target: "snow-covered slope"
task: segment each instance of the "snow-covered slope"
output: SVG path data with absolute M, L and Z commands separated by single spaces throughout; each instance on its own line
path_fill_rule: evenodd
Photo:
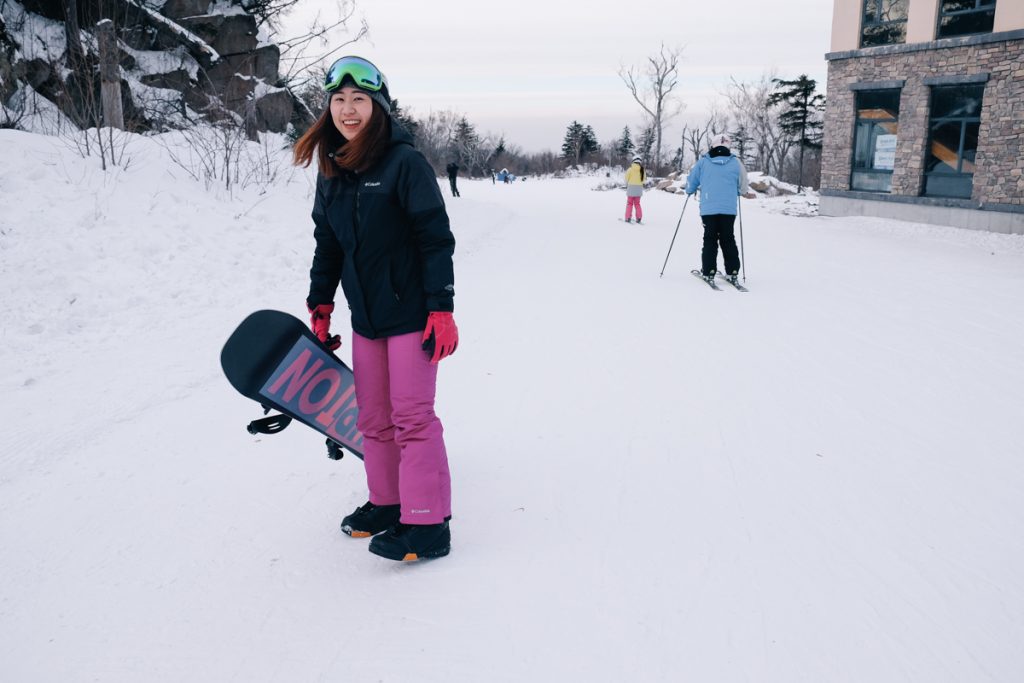
M 441 365 L 439 404 L 454 474 L 453 554 L 415 566 L 389 563 L 338 531 L 339 518 L 366 499 L 359 461 L 329 462 L 320 437 L 300 426 L 257 440 L 243 430 L 259 409 L 232 391 L 219 373 L 218 352 L 234 325 L 250 310 L 269 306 L 302 315 L 312 243 L 310 175 L 301 172 L 269 193 L 206 194 L 175 167 L 152 140 L 136 139 L 131 169 L 105 175 L 49 138 L 0 130 L 0 413 L 0 679 L 7 681 L 929 681 L 1015 681 L 1024 666 L 1024 521 L 1021 407 L 1024 403 L 1024 239 L 872 219 L 797 218 L 766 211 L 767 199 L 743 203 L 748 293 L 711 291 L 688 273 L 698 262 L 700 223 L 689 206 L 664 277 L 657 278 L 684 198 L 657 191 L 644 195 L 645 226 L 621 224 L 624 194 L 589 191 L 600 179 L 535 180 L 509 185 L 461 181 L 462 199 L 448 201 L 455 233 L 459 352 Z

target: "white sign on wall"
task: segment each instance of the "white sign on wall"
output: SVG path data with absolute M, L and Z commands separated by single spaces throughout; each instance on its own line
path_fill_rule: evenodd
M 896 134 L 876 136 L 873 166 L 875 170 L 893 170 L 895 161 L 896 142 L 897 138 Z

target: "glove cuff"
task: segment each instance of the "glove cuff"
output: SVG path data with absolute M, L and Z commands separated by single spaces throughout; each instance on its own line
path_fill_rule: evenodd
M 307 302 L 307 309 L 310 314 L 314 316 L 321 316 L 328 317 L 333 313 L 334 307 L 334 303 L 313 305 Z

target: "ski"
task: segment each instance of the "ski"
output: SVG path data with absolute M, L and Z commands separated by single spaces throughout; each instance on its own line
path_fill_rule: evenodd
M 750 292 L 744 285 L 742 285 L 737 281 L 735 281 L 727 277 L 723 274 L 719 272 L 717 275 L 724 280 L 741 292 Z
M 691 270 L 691 274 L 700 279 L 713 289 L 717 291 L 722 291 L 720 287 L 715 283 L 713 279 L 709 279 L 704 277 L 700 270 Z

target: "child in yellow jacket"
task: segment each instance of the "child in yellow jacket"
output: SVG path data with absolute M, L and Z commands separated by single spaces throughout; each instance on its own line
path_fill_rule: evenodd
M 642 220 L 642 211 L 640 200 L 643 193 L 645 179 L 646 175 L 642 164 L 642 160 L 639 156 L 635 156 L 626 172 L 625 179 L 627 186 L 627 202 L 624 222 L 630 223 L 634 207 L 636 212 L 636 221 L 639 225 Z

